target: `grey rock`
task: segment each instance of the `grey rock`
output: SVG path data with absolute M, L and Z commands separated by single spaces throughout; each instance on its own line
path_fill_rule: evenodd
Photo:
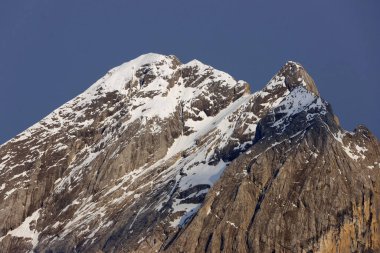
M 0 252 L 283 252 L 375 252 L 380 250 L 379 229 L 380 196 L 379 191 L 380 150 L 378 141 L 365 126 L 360 126 L 352 133 L 342 129 L 329 104 L 321 98 L 313 80 L 299 63 L 287 62 L 262 91 L 250 94 L 249 85 L 196 60 L 183 64 L 174 56 L 147 54 L 113 69 L 81 95 L 73 99 L 33 126 L 0 147 Z

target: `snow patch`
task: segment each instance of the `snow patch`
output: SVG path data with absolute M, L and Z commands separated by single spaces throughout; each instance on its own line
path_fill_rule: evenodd
M 35 227 L 37 222 L 40 215 L 40 209 L 37 210 L 30 215 L 32 216 L 27 217 L 20 226 L 8 232 L 6 236 L 8 235 L 15 237 L 25 238 L 30 239 L 33 247 L 31 252 L 33 252 L 33 249 L 37 246 L 39 233 Z M 31 229 L 31 223 L 34 222 L 34 228 Z M 5 237 L 5 236 L 4 236 L 0 238 L 0 241 Z
M 226 223 L 234 227 L 234 228 L 238 228 L 235 224 L 235 223 L 228 221 L 226 221 Z

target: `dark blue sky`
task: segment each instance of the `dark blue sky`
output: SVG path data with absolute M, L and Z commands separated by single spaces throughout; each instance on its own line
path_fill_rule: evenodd
M 123 1 L 109 0 L 54 1 L 48 0 L 0 0 L 0 143 L 4 142 L 38 121 L 53 110 L 83 91 L 111 68 L 144 53 L 151 52 L 177 55 L 183 63 L 195 58 L 231 74 L 236 78 L 248 81 L 254 91 L 262 88 L 281 66 L 288 60 L 298 61 L 305 67 L 315 80 L 323 97 L 331 103 L 343 126 L 349 131 L 362 122 L 380 137 L 380 47 L 380 0 L 350 0 L 288 1 L 278 0 L 242 1 L 218 0 L 186 1 L 177 0 L 147 1 L 127 0 Z

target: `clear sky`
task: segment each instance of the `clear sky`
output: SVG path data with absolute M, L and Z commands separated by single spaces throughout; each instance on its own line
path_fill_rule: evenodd
M 344 128 L 352 131 L 357 124 L 366 124 L 379 138 L 380 134 L 380 0 L 322 0 L 316 1 L 294 0 L 246 0 L 194 0 L 190 1 L 174 0 L 148 1 L 138 0 L 67 0 L 63 1 L 41 0 L 0 0 L 0 144 L 37 122 L 53 110 L 82 92 L 110 69 L 141 54 L 151 52 L 176 55 L 183 63 L 195 58 L 250 83 L 253 91 L 261 89 L 287 60 L 298 61 L 306 68 L 316 82 L 322 96 L 331 103 Z

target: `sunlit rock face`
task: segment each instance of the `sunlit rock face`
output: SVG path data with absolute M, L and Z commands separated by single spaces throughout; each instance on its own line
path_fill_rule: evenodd
M 0 147 L 0 252 L 269 252 L 375 252 L 380 250 L 379 216 L 380 198 L 379 190 L 380 153 L 378 140 L 364 126 L 360 126 L 353 132 L 342 130 L 329 104 L 321 98 L 314 81 L 300 64 L 288 61 L 262 90 L 251 94 L 248 84 L 196 60 L 183 64 L 174 56 L 146 54 L 113 69 L 84 92 Z

